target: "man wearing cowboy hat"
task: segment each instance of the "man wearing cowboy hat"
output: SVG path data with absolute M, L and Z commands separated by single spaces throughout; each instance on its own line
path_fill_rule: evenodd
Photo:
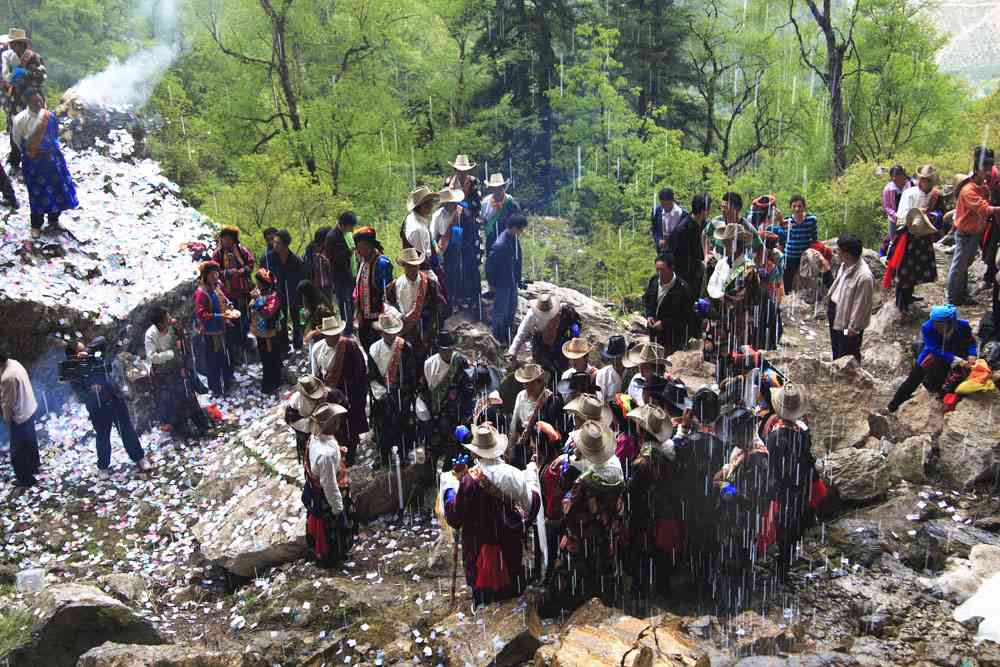
M 917 183 L 903 191 L 897 209 L 897 219 L 903 228 L 897 229 L 889 253 L 883 285 L 891 287 L 894 276 L 896 284 L 896 307 L 902 313 L 908 313 L 912 304 L 923 299 L 914 295 L 914 289 L 919 283 L 936 283 L 937 271 L 933 244 L 937 236 L 937 231 L 929 216 L 941 207 L 941 192 L 938 186 L 938 175 L 934 167 L 928 164 L 920 167 L 916 173 Z M 943 212 L 934 217 L 940 218 Z
M 302 464 L 306 445 L 312 432 L 312 422 L 310 418 L 318 407 L 324 404 L 327 393 L 327 389 L 320 379 L 313 375 L 307 375 L 299 378 L 296 389 L 286 403 L 284 418 L 295 434 L 298 459 Z
M 195 330 L 199 335 L 203 345 L 208 383 L 213 395 L 220 398 L 235 380 L 231 360 L 231 354 L 226 339 L 226 330 L 243 314 L 235 309 L 222 290 L 220 280 L 220 265 L 213 261 L 207 261 L 200 264 L 198 285 L 194 294 L 194 306 Z
M 466 308 L 481 318 L 481 294 L 479 265 L 484 251 L 480 245 L 480 218 L 482 210 L 482 190 L 480 182 L 473 174 L 476 164 L 469 161 L 467 155 L 458 155 L 454 163 L 449 163 L 453 169 L 453 176 L 444 184 L 447 189 L 461 189 L 464 193 L 464 199 L 457 207 L 460 213 L 459 222 L 452 227 L 453 235 L 449 242 L 460 254 L 458 260 L 460 286 L 455 292 L 449 291 L 450 303 L 454 308 Z M 460 230 L 460 238 L 456 239 L 453 232 L 456 228 Z
M 507 227 L 507 223 L 513 215 L 520 213 L 520 207 L 514 198 L 507 193 L 507 189 L 510 183 L 501 173 L 495 173 L 490 175 L 485 187 L 490 196 L 484 201 L 481 214 L 485 231 L 486 249 L 491 248 L 499 236 Z
M 261 391 L 265 394 L 274 394 L 282 384 L 282 365 L 283 351 L 277 343 L 280 326 L 281 300 L 276 290 L 277 280 L 271 272 L 262 268 L 257 270 L 254 277 L 257 288 L 251 293 L 250 312 L 250 327 L 251 333 L 257 341 L 262 368 Z
M 486 278 L 495 298 L 492 319 L 492 331 L 495 338 L 502 344 L 508 344 L 512 336 L 518 301 L 518 288 L 522 286 L 522 276 L 523 254 L 520 238 L 528 224 L 527 218 L 519 214 L 510 217 L 507 227 L 497 238 L 496 242 L 490 247 L 486 263 Z
M 627 418 L 635 424 L 639 443 L 637 456 L 629 469 L 629 505 L 631 510 L 629 520 L 630 548 L 626 559 L 627 567 L 632 574 L 634 587 L 641 597 L 646 597 L 654 590 L 664 596 L 668 593 L 670 575 L 680 562 L 685 541 L 682 521 L 686 513 L 682 497 L 677 491 L 678 474 L 670 418 L 660 407 L 646 405 L 628 412 Z
M 626 354 L 622 362 L 623 367 L 627 369 L 638 368 L 638 372 L 634 374 L 628 386 L 627 392 L 635 406 L 641 406 L 645 404 L 645 396 L 648 384 L 655 378 L 663 378 L 666 367 L 670 365 L 663 347 L 657 343 L 647 341 L 639 343 Z
M 347 411 L 343 406 L 328 403 L 317 407 L 311 416 L 312 433 L 306 445 L 304 458 L 305 488 L 301 498 L 307 511 L 306 536 L 307 545 L 313 556 L 322 567 L 330 567 L 340 562 L 348 553 L 354 542 L 354 531 L 353 520 L 347 509 L 349 505 L 349 483 L 346 470 L 341 460 L 341 447 L 335 435 L 340 427 L 340 423 Z
M 240 231 L 237 227 L 228 225 L 221 228 L 218 239 L 219 245 L 212 255 L 212 260 L 219 264 L 222 290 L 227 297 L 242 314 L 240 325 L 231 327 L 227 332 L 228 339 L 231 349 L 236 350 L 246 347 L 247 343 L 246 337 L 249 332 L 249 295 L 253 288 L 252 280 L 255 260 L 252 252 L 240 242 Z
M 0 67 L 4 86 L 8 97 L 7 111 L 8 117 L 7 130 L 11 139 L 11 152 L 8 158 L 9 163 L 15 171 L 20 167 L 21 149 L 14 140 L 13 125 L 14 117 L 27 108 L 26 91 L 34 89 L 40 91 L 47 78 L 46 68 L 42 57 L 31 48 L 31 41 L 23 29 L 11 28 L 8 34 L 8 48 L 3 51 Z
M 531 341 L 533 360 L 551 373 L 554 378 L 559 378 L 569 365 L 562 353 L 562 345 L 570 339 L 580 336 L 581 320 L 579 315 L 572 305 L 559 302 L 557 297 L 549 293 L 541 293 L 530 305 L 527 316 L 522 320 L 508 350 L 508 354 L 515 360 L 526 342 Z
M 518 369 L 514 374 L 514 378 L 523 388 L 516 396 L 511 422 L 510 432 L 515 445 L 511 461 L 516 465 L 521 466 L 532 457 L 528 449 L 528 445 L 535 426 L 540 421 L 552 424 L 555 428 L 564 432 L 563 402 L 560 396 L 547 387 L 549 379 L 545 370 L 540 365 L 528 363 Z
M 675 273 L 674 268 L 675 259 L 669 251 L 664 251 L 657 256 L 655 262 L 656 274 L 650 278 L 643 297 L 647 328 L 651 340 L 663 346 L 667 356 L 686 347 L 689 337 L 695 334 L 694 317 L 694 305 L 695 295 L 685 280 Z
M 429 226 L 431 213 L 439 194 L 426 186 L 420 186 L 409 194 L 407 201 L 407 208 L 409 212 L 400 231 L 400 236 L 404 248 L 415 248 L 421 252 L 429 266 L 433 255 Z
M 624 336 L 614 335 L 609 338 L 608 342 L 601 350 L 601 355 L 608 363 L 597 371 L 595 378 L 595 382 L 599 389 L 599 395 L 606 401 L 610 401 L 621 392 L 626 370 L 623 361 L 628 348 L 628 344 Z
M 787 383 L 782 387 L 772 388 L 772 402 L 778 418 L 766 435 L 765 440 L 772 480 L 771 498 L 779 504 L 778 511 L 780 520 L 777 537 L 779 548 L 777 563 L 781 572 L 786 572 L 794 559 L 797 543 L 803 530 L 805 517 L 810 510 L 810 496 L 816 479 L 815 458 L 812 453 L 810 432 L 803 420 L 808 411 L 808 402 L 802 387 L 794 383 Z
M 621 596 L 621 579 L 618 565 L 626 524 L 622 499 L 625 489 L 624 477 L 621 464 L 615 454 L 615 434 L 600 421 L 587 421 L 576 432 L 574 451 L 559 458 L 561 472 L 558 486 L 565 510 L 560 531 L 559 550 L 552 569 L 552 580 L 548 588 L 550 597 L 544 606 L 544 614 L 573 611 L 577 606 L 593 596 L 598 596 L 608 605 Z
M 403 274 L 388 285 L 385 294 L 385 301 L 402 313 L 404 327 L 402 335 L 413 347 L 414 353 L 421 364 L 434 351 L 441 320 L 441 307 L 444 300 L 441 294 L 437 277 L 429 271 L 421 270 L 425 260 L 422 252 L 415 248 L 403 248 L 397 259 L 397 264 L 403 268 Z
M 356 246 L 359 262 L 355 293 L 355 312 L 357 324 L 358 339 L 366 352 L 380 337 L 373 327 L 384 307 L 384 295 L 386 289 L 393 279 L 393 268 L 391 260 L 383 255 L 383 246 L 378 242 L 374 228 L 370 227 L 362 227 L 355 231 L 353 237 Z
M 442 330 L 437 341 L 439 351 L 425 360 L 423 370 L 423 379 L 420 390 L 421 396 L 417 398 L 417 412 L 420 419 L 421 402 L 429 414 L 427 445 L 429 453 L 428 461 L 432 468 L 436 468 L 436 460 L 440 459 L 443 464 L 442 471 L 450 470 L 453 457 L 461 452 L 456 452 L 453 437 L 456 426 L 470 421 L 475 401 L 475 393 L 469 360 L 455 349 L 457 338 L 449 330 Z
M 311 347 L 309 355 L 311 374 L 321 379 L 330 390 L 338 390 L 346 396 L 347 420 L 346 440 L 348 465 L 354 465 L 357 449 L 361 436 L 370 430 L 366 410 L 370 388 L 366 366 L 365 354 L 354 337 L 345 334 L 346 326 L 342 319 L 335 315 L 323 319 L 320 329 L 322 340 Z
M 418 385 L 423 369 L 423 362 L 417 359 L 410 344 L 399 335 L 404 329 L 403 317 L 393 307 L 387 307 L 374 326 L 382 337 L 368 349 L 372 362 L 369 366 L 369 377 L 374 398 L 371 411 L 380 456 L 375 465 L 389 463 L 392 447 L 399 446 L 402 465 L 409 465 L 409 454 L 416 446 L 417 425 L 414 412 Z
M 516 596 L 523 591 L 527 583 L 523 562 L 523 547 L 527 527 L 535 522 L 541 503 L 536 465 L 530 461 L 524 471 L 503 462 L 502 457 L 508 446 L 508 438 L 498 433 L 492 424 L 487 423 L 473 428 L 471 442 L 464 445 L 476 459 L 474 467 L 456 466 L 452 475 L 443 475 L 441 492 L 447 522 L 452 528 L 461 530 L 462 552 L 466 580 L 477 604 L 487 604 Z

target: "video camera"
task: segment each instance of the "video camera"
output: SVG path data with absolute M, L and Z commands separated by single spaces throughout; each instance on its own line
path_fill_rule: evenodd
M 110 374 L 104 354 L 106 346 L 106 340 L 99 336 L 86 345 L 87 357 L 81 358 L 68 358 L 58 363 L 59 382 L 96 384 L 105 382 Z

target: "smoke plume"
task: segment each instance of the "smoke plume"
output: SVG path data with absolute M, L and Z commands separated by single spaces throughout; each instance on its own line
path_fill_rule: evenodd
M 125 107 L 138 108 L 145 104 L 160 81 L 180 52 L 180 35 L 177 28 L 177 0 L 141 0 L 135 9 L 136 14 L 147 22 L 156 41 L 154 45 L 138 51 L 123 61 L 113 58 L 104 70 L 83 79 L 73 87 L 72 92 L 78 99 L 86 104 L 107 107 Z

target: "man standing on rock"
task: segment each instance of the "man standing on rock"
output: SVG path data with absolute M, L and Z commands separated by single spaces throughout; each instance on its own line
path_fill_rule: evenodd
M 502 344 L 508 344 L 513 333 L 518 301 L 518 289 L 522 282 L 523 252 L 519 238 L 528 224 L 527 219 L 519 214 L 511 217 L 505 230 L 500 233 L 495 243 L 490 247 L 486 263 L 486 275 L 488 283 L 495 296 L 493 315 L 492 334 Z
M 347 398 L 347 443 L 346 461 L 349 466 L 354 465 L 357 449 L 361 435 L 368 432 L 369 426 L 366 410 L 369 393 L 369 384 L 366 367 L 366 357 L 354 337 L 345 335 L 346 325 L 338 316 L 325 317 L 320 328 L 321 341 L 310 349 L 310 361 L 311 373 L 322 380 L 328 389 L 341 391 Z
M 299 463 L 303 462 L 306 449 L 312 430 L 311 415 L 323 404 L 327 394 L 327 388 L 319 378 L 312 374 L 299 378 L 296 390 L 289 399 L 285 407 L 285 421 L 292 429 L 296 438 L 296 446 Z
M 28 374 L 20 363 L 8 357 L 6 353 L 0 352 L 0 406 L 5 424 L 9 432 L 11 464 L 14 472 L 16 486 L 25 489 L 34 485 L 40 465 L 37 437 L 34 418 L 37 411 L 37 404 Z
M 454 435 L 456 426 L 468 423 L 472 415 L 475 401 L 475 391 L 470 363 L 466 357 L 454 349 L 457 341 L 450 331 L 440 331 L 439 341 L 439 352 L 429 357 L 424 363 L 423 390 L 430 415 L 427 443 L 429 465 L 433 468 L 438 460 L 442 461 L 444 471 L 451 470 L 453 457 L 460 453 L 456 449 Z
M 972 176 L 958 186 L 954 221 L 956 243 L 948 275 L 947 290 L 948 302 L 956 306 L 974 304 L 974 300 L 969 296 L 967 290 L 968 270 L 980 246 L 981 237 L 986 229 L 989 216 L 1000 214 L 1000 207 L 990 205 L 990 194 L 988 183 L 995 162 L 993 150 L 979 146 L 974 149 Z
M 433 272 L 420 269 L 425 262 L 424 254 L 416 248 L 403 248 L 397 260 L 397 264 L 402 267 L 404 273 L 387 286 L 385 296 L 387 302 L 402 313 L 404 327 L 402 335 L 411 345 L 420 364 L 434 352 L 441 320 L 440 313 L 443 301 L 438 280 Z
M 870 321 L 871 315 L 874 284 L 874 278 L 866 263 L 861 259 L 863 251 L 862 243 L 853 235 L 845 234 L 838 238 L 837 247 L 841 262 L 841 266 L 828 294 L 828 316 L 833 360 L 848 355 L 854 356 L 860 365 L 863 333 Z
M 403 320 L 395 309 L 387 308 L 374 325 L 382 337 L 370 347 L 369 352 L 372 363 L 369 367 L 369 378 L 374 399 L 371 410 L 379 452 L 376 466 L 390 462 L 392 449 L 398 446 L 401 465 L 409 465 L 409 454 L 416 446 L 416 426 L 414 411 L 417 388 L 424 366 L 416 357 L 411 345 L 398 335 L 403 331 Z
M 384 307 L 384 297 L 386 289 L 393 279 L 393 268 L 391 260 L 384 256 L 382 246 L 377 239 L 375 230 L 371 227 L 363 227 L 354 232 L 354 240 L 360 261 L 357 276 L 355 294 L 355 310 L 359 343 L 366 352 L 380 337 L 374 326 L 382 312 Z
M 695 331 L 693 324 L 693 308 L 695 297 L 686 281 L 674 272 L 674 258 L 668 250 L 659 254 L 655 261 L 656 274 L 650 278 L 643 299 L 647 328 L 651 340 L 663 346 L 667 356 L 685 348 L 689 338 Z
M 303 341 L 303 328 L 299 315 L 301 305 L 298 298 L 297 286 L 305 276 L 303 263 L 291 249 L 292 237 L 288 230 L 279 230 L 271 242 L 272 249 L 267 253 L 267 268 L 277 279 L 277 291 L 281 300 L 281 305 L 285 335 L 282 337 L 285 348 L 282 352 L 287 351 L 287 327 L 292 326 L 292 344 L 295 350 L 301 349 Z

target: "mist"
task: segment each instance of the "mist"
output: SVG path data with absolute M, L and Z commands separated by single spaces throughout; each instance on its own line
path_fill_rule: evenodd
M 104 70 L 83 79 L 72 87 L 72 93 L 80 100 L 89 105 L 138 108 L 145 104 L 180 52 L 180 34 L 177 28 L 177 0 L 139 0 L 134 9 L 135 15 L 146 21 L 156 42 L 153 46 L 138 51 L 123 61 L 112 58 Z

